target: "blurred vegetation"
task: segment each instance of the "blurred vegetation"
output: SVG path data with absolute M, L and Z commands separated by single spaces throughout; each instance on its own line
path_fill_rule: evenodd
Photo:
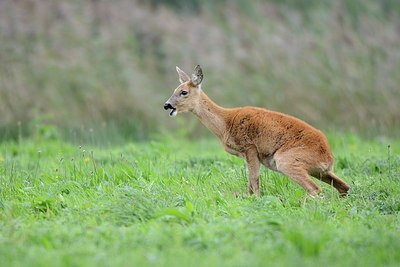
M 85 133 L 89 136 L 100 133 L 121 138 L 144 138 L 152 133 L 183 127 L 184 134 L 197 134 L 205 132 L 193 117 L 183 116 L 175 121 L 161 107 L 178 83 L 175 66 L 179 66 L 189 73 L 196 64 L 201 64 L 205 73 L 204 89 L 210 97 L 223 106 L 257 105 L 297 116 L 320 128 L 354 131 L 366 136 L 381 135 L 394 136 L 400 134 L 400 2 L 393 0 L 343 0 L 339 1 L 317 0 L 304 1 L 286 0 L 255 1 L 233 0 L 206 1 L 158 0 L 79 1 L 27 0 L 23 1 L 2 0 L 0 6 L 0 139 L 13 138 L 40 132 L 49 125 L 52 132 L 59 132 L 70 139 Z

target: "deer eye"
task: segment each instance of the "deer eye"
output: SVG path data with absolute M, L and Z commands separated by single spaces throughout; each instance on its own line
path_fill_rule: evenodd
M 188 94 L 188 91 L 182 91 L 181 90 L 180 95 L 182 95 L 184 96 Z

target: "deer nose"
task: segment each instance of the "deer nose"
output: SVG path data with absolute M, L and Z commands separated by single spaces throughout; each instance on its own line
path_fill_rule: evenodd
M 164 104 L 164 109 L 166 110 L 170 109 L 174 109 L 171 104 L 167 102 L 167 103 Z

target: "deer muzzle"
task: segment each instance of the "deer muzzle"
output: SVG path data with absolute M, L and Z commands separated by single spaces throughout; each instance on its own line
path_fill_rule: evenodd
M 169 115 L 172 116 L 176 116 L 177 113 L 176 108 L 175 108 L 168 102 L 167 101 L 164 105 L 164 109 L 167 110 L 171 109 L 171 111 Z

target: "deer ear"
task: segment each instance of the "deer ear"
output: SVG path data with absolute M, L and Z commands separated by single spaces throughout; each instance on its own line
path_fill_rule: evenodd
M 178 67 L 176 65 L 176 70 L 179 76 L 179 79 L 180 83 L 184 83 L 190 80 L 190 77 L 183 71 Z
M 203 76 L 202 70 L 200 66 L 201 65 L 197 65 L 194 70 L 194 73 L 192 75 L 192 81 L 193 85 L 198 86 L 202 82 Z

